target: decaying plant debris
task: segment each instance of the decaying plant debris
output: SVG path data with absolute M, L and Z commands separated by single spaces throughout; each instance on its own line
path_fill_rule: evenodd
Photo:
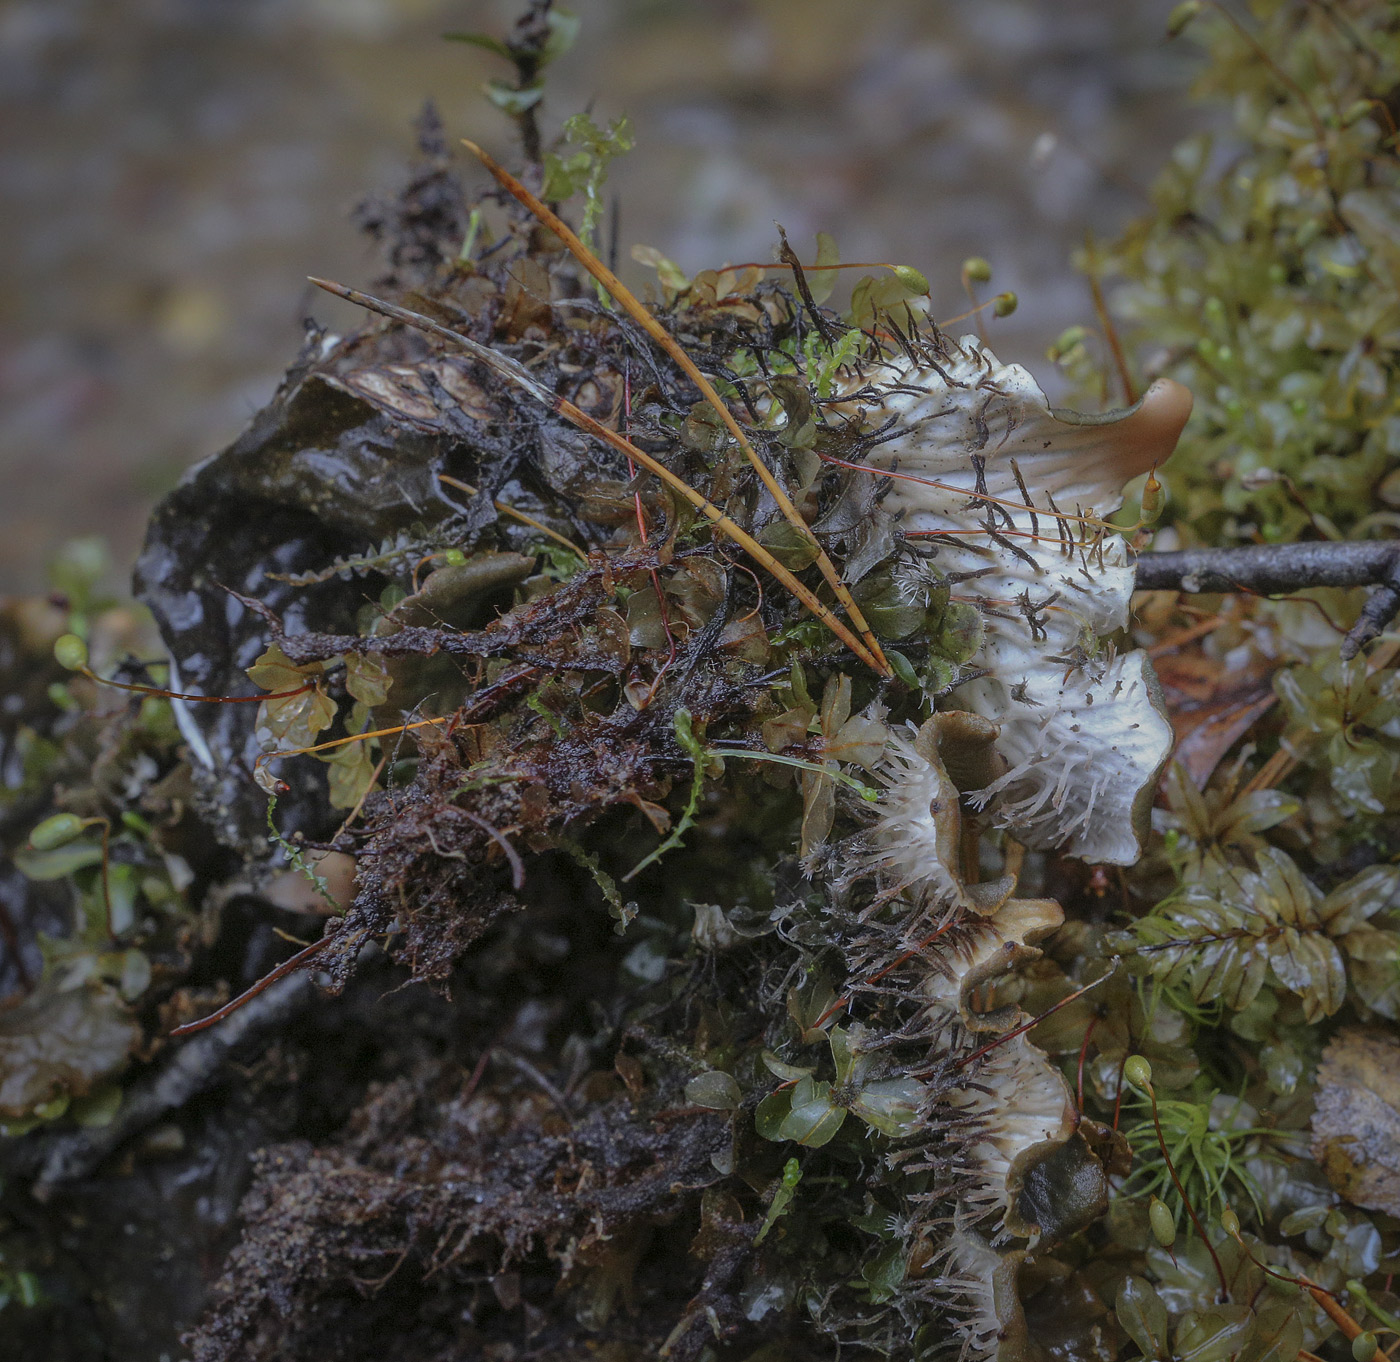
M 835 249 L 686 278 L 658 253 L 650 314 L 629 313 L 618 285 L 532 210 L 530 189 L 469 192 L 470 168 L 429 113 L 418 130 L 423 160 L 397 202 L 366 214 L 388 272 L 372 286 L 389 315 L 342 335 L 312 334 L 272 402 L 231 449 L 192 471 L 154 516 L 135 579 L 169 662 L 131 609 L 96 598 L 79 554 L 63 570 L 64 599 L 7 606 L 2 633 L 5 835 L 17 859 L 0 882 L 5 1333 L 37 1356 L 169 1355 L 180 1329 L 192 1359 L 823 1359 L 846 1351 L 895 1357 L 1364 1361 L 1393 1346 L 1396 1102 L 1384 1082 L 1400 1008 L 1396 646 L 1389 635 L 1341 644 L 1363 603 L 1327 590 L 1205 595 L 1219 544 L 1384 527 L 1345 500 L 1397 467 L 1390 312 L 1355 350 L 1332 345 L 1359 305 L 1360 279 L 1396 283 L 1371 225 L 1400 192 L 1386 118 L 1398 84 L 1396 21 L 1362 0 L 1327 7 L 1263 3 L 1250 48 L 1209 6 L 1185 6 L 1175 25 L 1199 24 L 1239 95 L 1250 152 L 1190 213 L 1172 209 L 1111 260 L 1144 316 L 1236 327 L 1229 347 L 1292 348 L 1268 427 L 1282 441 L 1287 390 L 1345 397 L 1326 409 L 1325 507 L 1300 467 L 1285 497 L 1229 433 L 1256 419 L 1231 389 L 1226 341 L 1149 357 L 1156 383 L 1123 413 L 1054 413 L 1026 371 L 928 315 L 927 285 L 909 268 L 857 283 L 846 310 L 829 307 Z M 1207 440 L 1189 429 L 1167 472 L 1175 501 L 1165 511 L 1183 552 L 1205 551 L 1185 589 L 1139 595 L 1130 618 L 1136 555 L 1162 507 L 1156 472 L 1201 394 Z M 625 129 L 569 124 L 572 149 L 525 170 L 547 199 L 583 193 L 586 236 Z M 565 29 L 537 2 L 505 47 L 518 78 L 497 100 L 521 119 L 527 153 L 539 152 L 533 100 L 524 97 Z M 1350 113 L 1295 123 L 1261 47 Z M 1213 286 L 1239 297 L 1187 298 L 1177 251 L 1203 251 Z M 1317 307 L 1316 337 L 1277 318 L 1247 286 Z M 1230 174 L 1285 187 L 1240 226 Z M 1289 215 L 1309 193 L 1339 207 L 1301 244 Z M 715 384 L 723 411 L 655 335 L 657 323 Z M 1089 377 L 1088 337 L 1057 348 L 1070 372 Z M 160 1303 L 128 1266 L 166 1263 Z

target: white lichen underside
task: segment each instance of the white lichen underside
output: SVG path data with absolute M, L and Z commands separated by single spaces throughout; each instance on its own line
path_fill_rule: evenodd
M 866 369 L 866 378 L 883 389 L 879 406 L 862 405 L 866 429 L 897 418 L 897 435 L 866 455 L 869 466 L 896 475 L 884 504 L 904 533 L 938 546 L 934 566 L 941 576 L 982 572 L 953 586 L 954 597 L 976 603 L 986 623 L 984 644 L 969 665 L 990 674 L 959 689 L 958 703 L 1002 725 L 998 746 L 1011 770 L 981 794 L 999 822 L 1029 846 L 1062 848 L 1086 860 L 1128 864 L 1142 853 L 1134 816 L 1171 750 L 1172 734 L 1143 653 L 1115 656 L 1101 637 L 1126 626 L 1135 573 L 1125 540 L 1090 523 L 1118 510 L 1126 482 L 1166 460 L 1190 409 L 1190 393 L 1166 379 L 1154 385 L 1135 408 L 1100 419 L 1053 412 L 1026 369 L 1001 363 L 973 337 L 965 337 L 931 367 L 900 357 Z M 910 588 L 916 589 L 919 566 L 909 565 Z

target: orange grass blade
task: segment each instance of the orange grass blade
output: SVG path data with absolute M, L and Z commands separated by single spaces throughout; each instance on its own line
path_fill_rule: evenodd
M 587 561 L 587 553 L 571 540 L 536 519 L 504 502 L 493 499 L 493 505 L 498 512 L 507 515 L 547 536 L 570 550 L 583 561 Z M 438 480 L 473 495 L 479 495 L 479 490 L 472 485 L 450 476 L 438 473 Z
M 816 563 L 867 646 L 859 654 L 876 670 L 887 676 L 893 673 L 868 624 L 831 561 L 770 470 L 759 457 L 726 404 L 685 351 L 645 307 L 556 214 L 474 142 L 464 139 L 465 144 L 504 188 L 561 239 L 575 257 L 689 376 L 718 414 L 787 519 L 817 550 Z
M 759 562 L 872 669 L 890 674 L 882 654 L 878 659 L 835 613 L 743 529 L 661 462 L 551 390 L 518 363 L 465 336 L 437 324 L 426 317 L 333 282 L 311 277 L 311 282 L 337 296 L 458 345 L 573 424 L 600 439 L 643 466 L 666 483 Z
M 1085 244 L 1087 264 L 1086 275 L 1089 285 L 1095 313 L 1108 345 L 1128 405 L 1135 403 L 1138 395 L 1120 339 L 1106 304 L 1097 274 L 1098 265 L 1095 243 L 1092 232 L 1086 232 Z
M 405 724 L 369 731 L 298 748 L 265 752 L 258 757 L 254 765 L 256 771 L 267 761 L 300 755 L 311 754 L 336 748 L 349 744 L 400 734 L 426 727 L 450 722 L 454 716 L 442 716 Z
M 1305 1276 L 1300 1275 L 1294 1280 L 1302 1285 L 1330 1319 L 1349 1341 L 1354 1340 L 1363 1332 L 1362 1326 L 1341 1306 L 1334 1293 L 1320 1286 Z M 1383 1362 L 1389 1362 L 1392 1354 L 1384 1349 L 1378 1349 L 1377 1356 Z

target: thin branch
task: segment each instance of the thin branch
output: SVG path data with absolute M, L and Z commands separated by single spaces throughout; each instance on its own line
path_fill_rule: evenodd
M 224 1024 L 167 1053 L 160 1065 L 127 1086 L 117 1117 L 107 1127 L 61 1132 L 46 1141 L 35 1141 L 29 1151 L 39 1178 L 37 1193 L 42 1200 L 55 1185 L 91 1175 L 101 1162 L 121 1145 L 220 1080 L 228 1057 L 281 1029 L 310 1005 L 316 993 L 311 978 L 304 973 L 282 980 L 245 1005 Z
M 1329 541 L 1213 549 L 1197 549 L 1142 555 L 1137 561 L 1136 589 L 1141 590 L 1177 590 L 1189 593 L 1241 593 L 1279 595 L 1317 587 L 1350 588 L 1369 585 L 1373 590 L 1341 646 L 1342 657 L 1350 659 L 1381 633 L 1400 610 L 1400 541 L 1333 542 Z

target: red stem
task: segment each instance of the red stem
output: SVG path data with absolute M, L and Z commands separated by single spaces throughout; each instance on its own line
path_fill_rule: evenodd
M 306 947 L 278 966 L 243 993 L 205 1018 L 176 1027 L 169 1033 L 172 1038 L 197 1032 L 215 1024 L 243 1006 L 280 979 L 296 970 L 333 940 L 333 936 L 326 936 Z
M 1172 1181 L 1197 1232 L 1212 1258 L 1220 1283 L 1223 1295 L 1228 1299 L 1230 1293 L 1227 1277 L 1219 1258 L 1192 1204 L 1189 1200 L 1167 1149 L 1161 1127 L 1155 1090 L 1149 1085 L 1147 1089 L 1150 1100 L 1155 1130 L 1161 1152 Z
M 101 677 L 85 667 L 80 670 L 82 675 L 101 685 L 156 697 L 210 703 L 260 703 L 266 699 L 288 698 L 304 693 L 312 689 L 315 683 L 310 680 L 294 690 L 239 697 L 210 696 L 176 692 L 161 688 L 116 681 Z
M 918 954 L 951 927 L 956 919 L 950 919 L 932 934 L 913 948 L 905 952 L 889 964 L 866 979 L 863 986 L 868 986 L 877 982 L 889 973 Z M 819 1028 L 836 1012 L 850 1003 L 852 995 L 848 993 L 836 1001 L 814 1022 L 814 1029 Z
M 956 1071 L 1001 1045 L 1022 1035 L 1086 993 L 1111 977 L 1114 971 L 1110 969 L 1108 973 L 1082 987 L 1059 1001 L 1041 1013 L 1014 1029 L 999 1036 L 992 1041 L 959 1060 L 952 1066 Z

